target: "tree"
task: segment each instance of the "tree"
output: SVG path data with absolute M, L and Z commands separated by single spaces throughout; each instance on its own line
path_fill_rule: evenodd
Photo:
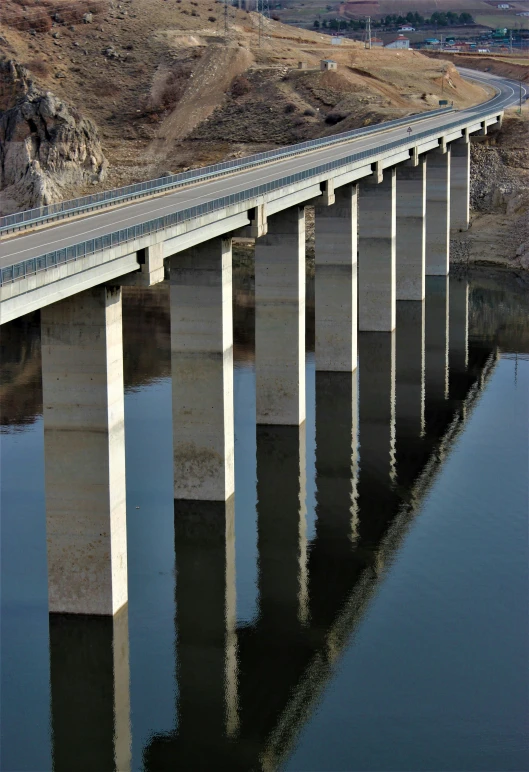
M 320 23 L 317 19 L 315 20 L 314 21 L 313 26 L 315 29 L 319 29 L 320 27 Z
M 322 23 L 322 28 L 326 29 L 328 26 L 327 20 L 324 19 Z
M 467 12 L 464 12 L 459 15 L 459 23 L 464 24 L 473 24 L 474 20 L 471 14 Z

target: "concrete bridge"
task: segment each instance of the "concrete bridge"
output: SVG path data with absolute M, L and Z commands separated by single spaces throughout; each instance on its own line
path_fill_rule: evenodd
M 392 349 L 397 321 L 397 300 L 424 301 L 426 275 L 447 282 L 450 227 L 466 229 L 469 221 L 469 136 L 501 123 L 503 110 L 516 96 L 510 83 L 496 78 L 497 96 L 486 104 L 460 112 L 445 111 L 304 148 L 285 149 L 280 160 L 241 161 L 190 186 L 179 185 L 165 196 L 146 195 L 126 205 L 86 212 L 87 202 L 64 213 L 45 212 L 31 218 L 3 218 L 0 306 L 2 324 L 39 308 L 41 312 L 42 366 L 50 612 L 115 615 L 127 602 L 123 364 L 121 318 L 121 287 L 132 282 L 149 286 L 163 280 L 165 260 L 170 266 L 174 457 L 174 497 L 177 502 L 230 502 L 234 490 L 233 363 L 231 246 L 233 234 L 255 237 L 257 425 L 302 426 L 305 419 L 305 205 L 316 205 L 316 367 L 319 372 L 352 374 L 357 366 L 357 331 L 370 332 L 373 351 Z

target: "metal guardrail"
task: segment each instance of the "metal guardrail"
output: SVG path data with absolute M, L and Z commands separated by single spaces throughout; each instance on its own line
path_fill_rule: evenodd
M 364 150 L 341 159 L 336 159 L 319 166 L 245 190 L 201 204 L 191 208 L 179 211 L 118 231 L 11 265 L 0 270 L 0 286 L 21 279 L 64 263 L 71 262 L 107 248 L 113 247 L 174 226 L 181 223 L 250 199 L 256 198 L 272 191 L 362 160 L 366 158 L 374 159 L 378 154 L 399 147 L 409 147 L 412 142 L 407 138 L 384 144 L 375 149 Z M 436 130 L 424 131 L 414 135 L 413 144 L 420 139 L 445 132 L 450 129 L 464 126 L 470 122 L 468 116 Z M 496 113 L 488 108 L 474 114 L 475 119 Z
M 267 162 L 296 155 L 311 149 L 329 146 L 346 141 L 360 135 L 364 136 L 369 134 L 425 119 L 447 112 L 451 112 L 453 108 L 449 106 L 413 116 L 393 120 L 365 128 L 352 130 L 328 137 L 322 137 L 293 145 L 264 152 L 184 172 L 73 199 L 0 217 L 0 233 L 22 229 L 37 224 L 70 217 L 105 207 L 177 188 L 215 176 L 221 176 L 237 170 L 242 170 Z

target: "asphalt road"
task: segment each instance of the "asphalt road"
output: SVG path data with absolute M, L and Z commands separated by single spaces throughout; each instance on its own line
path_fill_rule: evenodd
M 375 149 L 384 143 L 408 138 L 407 125 L 385 130 L 382 123 L 380 131 L 344 143 L 264 165 L 221 178 L 204 181 L 162 196 L 136 201 L 121 207 L 90 214 L 74 220 L 63 220 L 37 231 L 22 233 L 15 237 L 5 238 L 0 245 L 0 264 L 1 268 L 134 225 L 281 178 L 364 150 Z M 488 103 L 493 111 L 517 103 L 519 97 L 519 86 L 517 82 L 470 70 L 462 70 L 462 74 L 477 81 L 491 83 L 499 89 L 499 94 Z M 439 128 L 461 117 L 471 116 L 481 105 L 465 110 L 414 122 L 410 141 L 413 141 L 413 135 L 426 130 Z

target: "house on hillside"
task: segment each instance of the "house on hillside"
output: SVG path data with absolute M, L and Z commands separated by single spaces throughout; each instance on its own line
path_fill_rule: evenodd
M 372 37 L 371 40 L 371 46 L 374 47 L 383 47 L 384 45 L 383 40 L 381 39 L 376 37 Z
M 407 32 L 411 32 L 415 31 L 415 28 L 411 26 L 407 25 L 405 26 L 401 26 L 398 31 L 400 32 L 398 33 Z
M 325 59 L 320 61 L 320 68 L 322 71 L 337 70 L 337 63 L 335 60 L 329 59 Z
M 397 35 L 399 36 L 386 44 L 385 48 L 404 49 L 409 49 L 410 44 L 410 40 L 402 35 Z

